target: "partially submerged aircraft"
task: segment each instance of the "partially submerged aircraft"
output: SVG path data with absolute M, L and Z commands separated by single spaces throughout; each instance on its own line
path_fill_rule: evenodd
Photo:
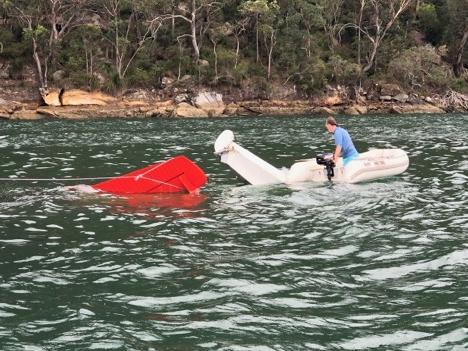
M 290 169 L 279 169 L 270 164 L 234 142 L 235 138 L 233 131 L 226 130 L 219 135 L 214 145 L 215 153 L 221 157 L 221 162 L 226 163 L 244 179 L 252 185 L 265 185 L 282 183 L 291 184 L 302 182 L 325 182 L 331 179 L 335 182 L 354 183 L 362 182 L 403 173 L 409 167 L 409 159 L 407 153 L 401 149 L 375 149 L 360 154 L 358 159 L 351 161 L 345 168 L 341 158 L 335 165 L 329 156 L 320 155 L 313 159 L 301 160 L 293 164 Z
M 207 178 L 203 170 L 185 156 L 177 156 L 166 161 L 157 163 L 105 181 L 92 185 L 92 188 L 103 192 L 120 195 L 135 194 L 179 193 L 198 193 L 199 189 L 207 183 Z

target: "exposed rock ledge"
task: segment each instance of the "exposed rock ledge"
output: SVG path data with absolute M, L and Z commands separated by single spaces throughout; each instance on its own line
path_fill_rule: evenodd
M 443 105 L 437 103 L 437 101 L 401 102 L 396 99 L 389 101 L 382 101 L 362 100 L 358 102 L 350 101 L 335 103 L 330 103 L 330 99 L 313 100 L 252 100 L 225 104 L 221 95 L 214 92 L 201 92 L 192 97 L 186 95 L 163 101 L 126 99 L 117 99 L 101 93 L 89 93 L 76 90 L 49 93 L 47 101 L 51 106 L 38 106 L 32 103 L 8 102 L 0 98 L 0 118 L 13 120 L 18 119 L 28 120 L 46 118 L 78 119 L 124 117 L 130 118 L 177 117 L 183 118 L 202 117 L 257 116 L 266 116 L 323 114 L 337 114 L 354 115 L 388 113 L 442 113 L 446 112 Z

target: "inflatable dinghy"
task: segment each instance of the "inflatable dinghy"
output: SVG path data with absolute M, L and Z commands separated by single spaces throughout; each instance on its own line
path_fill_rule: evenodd
M 406 152 L 401 149 L 375 149 L 360 154 L 358 158 L 352 161 L 345 167 L 341 157 L 335 165 L 329 157 L 320 155 L 314 159 L 302 160 L 292 165 L 291 169 L 278 169 L 234 142 L 234 135 L 232 131 L 226 130 L 217 137 L 215 144 L 215 153 L 221 157 L 221 162 L 226 163 L 244 179 L 252 185 L 264 185 L 281 183 L 290 184 L 302 182 L 325 182 L 329 180 L 346 183 L 356 183 L 401 174 L 409 167 L 409 160 Z
M 185 156 L 178 156 L 164 162 L 159 162 L 144 168 L 92 185 L 94 189 L 105 192 L 115 194 L 146 194 L 169 193 L 196 193 L 200 188 L 206 184 L 207 178 L 204 172 L 194 163 Z

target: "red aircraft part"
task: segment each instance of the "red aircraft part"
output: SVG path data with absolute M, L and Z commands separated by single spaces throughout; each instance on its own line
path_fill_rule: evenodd
M 207 183 L 207 178 L 204 172 L 195 164 L 185 156 L 177 156 L 167 161 L 156 163 L 152 165 L 91 186 L 95 189 L 114 194 L 145 194 L 168 193 L 176 193 L 187 192 L 192 193 L 196 192 Z

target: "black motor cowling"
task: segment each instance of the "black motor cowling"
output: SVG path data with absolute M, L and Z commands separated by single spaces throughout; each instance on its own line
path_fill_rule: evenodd
M 334 170 L 335 164 L 333 160 L 333 155 L 331 154 L 321 154 L 316 156 L 316 161 L 318 165 L 322 165 L 325 166 L 327 173 L 327 177 L 330 182 L 333 177 L 334 177 Z

